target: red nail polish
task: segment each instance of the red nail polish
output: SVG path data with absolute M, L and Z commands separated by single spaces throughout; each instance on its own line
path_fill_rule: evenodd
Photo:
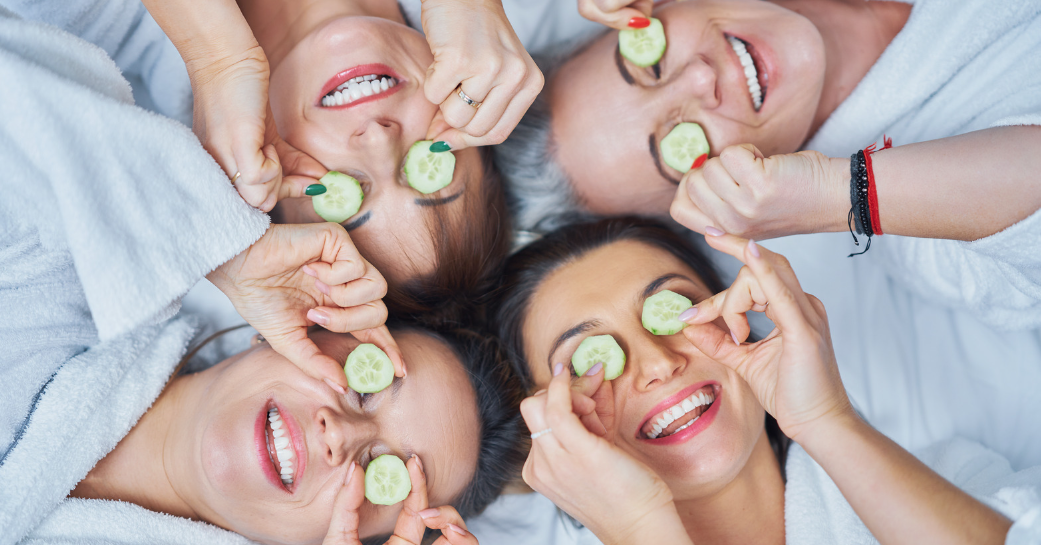
M 633 17 L 628 23 L 629 28 L 638 29 L 649 27 L 651 21 L 647 18 L 641 17 Z
M 704 164 L 707 160 L 708 156 L 707 154 L 703 154 L 695 159 L 691 168 L 694 169 L 698 168 Z

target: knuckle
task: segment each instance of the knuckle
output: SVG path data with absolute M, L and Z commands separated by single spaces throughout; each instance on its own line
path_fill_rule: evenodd
M 497 127 L 486 133 L 485 138 L 489 144 L 495 145 L 503 143 L 509 135 L 511 131 L 508 129 Z

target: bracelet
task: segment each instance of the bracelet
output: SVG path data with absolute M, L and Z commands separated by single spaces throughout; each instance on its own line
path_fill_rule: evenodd
M 847 222 L 855 245 L 860 246 L 856 234 L 861 234 L 867 236 L 867 243 L 864 250 L 858 253 L 851 253 L 848 257 L 865 254 L 870 248 L 872 236 L 882 234 L 877 195 L 872 165 L 871 156 L 874 152 L 887 149 L 892 147 L 892 139 L 883 136 L 884 146 L 879 150 L 875 150 L 876 143 L 852 155 L 850 161 L 850 190 L 851 208 L 848 215 Z

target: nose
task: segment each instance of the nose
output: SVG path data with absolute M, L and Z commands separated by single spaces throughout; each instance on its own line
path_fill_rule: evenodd
M 706 109 L 716 108 L 720 103 L 719 91 L 717 87 L 717 76 L 716 69 L 701 56 L 697 56 L 689 63 L 683 69 L 676 81 L 683 95 L 697 99 L 701 108 Z
M 404 156 L 403 130 L 401 124 L 396 120 L 385 117 L 374 117 L 361 124 L 348 143 L 349 147 L 362 150 L 371 157 L 392 158 L 399 158 Z M 398 165 L 394 160 L 384 160 L 377 163 L 385 166 L 389 171 L 379 174 L 394 176 Z
M 635 388 L 641 391 L 649 391 L 669 382 L 675 376 L 681 373 L 688 361 L 686 355 L 672 347 L 671 336 L 654 336 L 649 333 L 630 345 L 630 354 L 634 371 Z
M 375 424 L 363 420 L 351 418 L 329 407 L 324 407 L 315 412 L 315 426 L 319 442 L 319 447 L 324 449 L 320 456 L 332 467 L 337 467 L 349 460 L 356 445 L 361 445 L 373 439 L 376 435 Z

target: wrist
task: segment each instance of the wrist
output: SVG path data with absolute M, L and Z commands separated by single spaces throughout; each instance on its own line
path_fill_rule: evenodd
M 800 445 L 809 453 L 819 450 L 821 446 L 833 443 L 837 438 L 856 431 L 867 424 L 847 402 L 846 406 L 831 411 L 802 426 L 790 435 L 791 439 Z
M 674 502 L 670 500 L 638 518 L 635 522 L 622 529 L 614 536 L 605 536 L 604 543 L 608 545 L 631 545 L 649 543 L 665 543 L 681 545 L 692 543 L 680 518 Z
M 821 232 L 842 232 L 848 229 L 847 217 L 851 205 L 849 189 L 850 179 L 850 158 L 825 158 L 825 177 L 826 181 L 823 188 L 824 198 L 825 224 Z

